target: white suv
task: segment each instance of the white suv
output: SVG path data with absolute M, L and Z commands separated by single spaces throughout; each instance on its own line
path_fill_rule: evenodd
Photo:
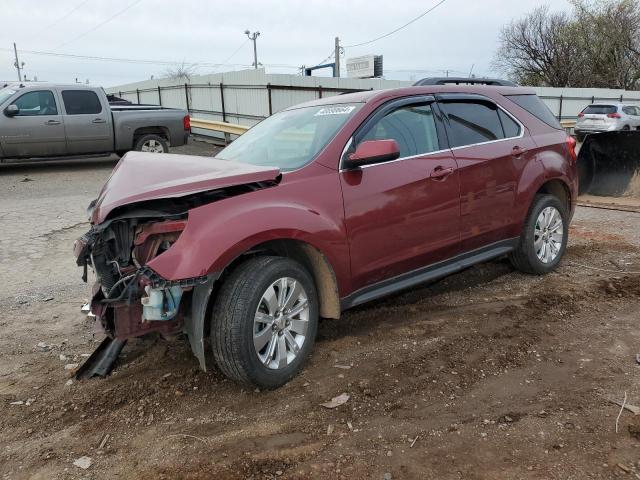
M 640 106 L 629 105 L 620 103 L 609 103 L 605 104 L 592 104 L 586 107 L 583 111 L 579 113 L 574 131 L 578 141 L 583 141 L 587 134 L 602 132 L 622 130 L 635 130 L 640 128 Z

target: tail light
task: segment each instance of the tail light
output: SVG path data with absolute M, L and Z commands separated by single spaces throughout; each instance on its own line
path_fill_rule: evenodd
M 610 118 L 618 119 L 622 117 L 621 116 L 619 113 L 611 113 L 607 114 L 607 117 Z
M 583 116 L 586 115 L 582 112 L 581 111 L 578 115 L 579 118 L 585 117 Z
M 576 146 L 576 142 L 575 138 L 571 136 L 567 136 L 566 142 L 569 153 L 571 158 L 573 162 L 577 162 L 577 155 L 575 150 Z
M 184 130 L 186 131 L 190 131 L 191 128 L 190 117 L 191 116 L 187 115 L 185 117 L 184 115 L 183 122 Z

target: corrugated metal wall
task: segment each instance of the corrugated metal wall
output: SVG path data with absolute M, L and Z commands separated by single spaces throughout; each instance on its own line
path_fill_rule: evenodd
M 113 93 L 135 103 L 160 104 L 166 107 L 188 108 L 194 117 L 209 120 L 219 120 L 250 126 L 269 115 L 287 107 L 318 98 L 339 95 L 340 91 L 326 89 L 361 90 L 392 88 L 410 86 L 411 82 L 380 79 L 359 79 L 320 77 L 306 77 L 282 74 L 266 74 L 263 69 L 239 71 L 191 77 L 188 85 L 169 79 L 151 80 L 107 88 L 107 93 Z M 640 92 L 609 89 L 586 89 L 535 87 L 534 89 L 559 119 L 575 119 L 580 111 L 590 102 L 622 102 L 640 105 Z M 194 133 L 211 134 L 206 131 L 198 131 L 194 129 Z

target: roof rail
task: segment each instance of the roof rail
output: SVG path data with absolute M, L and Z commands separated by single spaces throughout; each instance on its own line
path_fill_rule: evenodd
M 425 78 L 414 83 L 414 86 L 443 85 L 455 84 L 456 85 L 464 84 L 471 85 L 478 85 L 501 86 L 515 87 L 519 86 L 515 83 L 507 80 L 486 78 L 482 78 L 450 77 L 434 77 L 430 78 Z

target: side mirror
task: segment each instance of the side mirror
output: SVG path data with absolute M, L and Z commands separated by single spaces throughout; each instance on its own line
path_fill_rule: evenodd
M 20 110 L 18 106 L 14 104 L 12 104 L 5 108 L 5 115 L 9 117 L 12 117 L 19 114 Z
M 386 139 L 384 140 L 371 140 L 360 143 L 357 147 L 355 152 L 349 155 L 348 165 L 352 168 L 358 167 L 363 165 L 379 163 L 394 160 L 400 157 L 399 147 L 396 141 L 392 139 Z

